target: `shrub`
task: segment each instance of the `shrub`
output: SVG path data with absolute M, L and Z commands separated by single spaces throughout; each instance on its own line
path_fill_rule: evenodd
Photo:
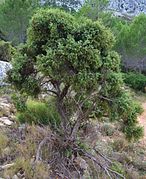
M 18 112 L 22 112 L 26 110 L 26 103 L 25 105 L 27 98 L 27 96 L 18 94 L 16 95 L 17 94 L 13 94 L 12 97 L 13 103 L 15 107 Z
M 116 171 L 121 174 L 124 174 L 125 172 L 123 166 L 122 167 L 121 163 L 117 162 L 115 162 L 113 163 L 111 168 L 115 171 Z
M 101 131 L 104 136 L 112 136 L 114 134 L 115 130 L 113 126 L 113 125 L 106 123 L 101 127 Z
M 1 41 L 0 42 L 0 60 L 5 61 L 10 61 L 11 59 L 11 55 L 13 54 L 14 50 L 14 49 L 9 42 Z
M 45 125 L 50 124 L 51 126 L 56 128 L 60 123 L 60 118 L 58 113 L 52 101 L 50 101 L 50 103 L 48 105 L 45 103 L 33 100 L 28 100 L 26 103 L 26 109 L 22 112 L 18 112 L 17 115 L 17 120 L 22 123 L 26 123 L 33 124 L 31 123 L 38 124 L 43 124 Z
M 130 87 L 136 90 L 143 91 L 143 92 L 145 91 L 146 83 L 146 76 L 142 74 L 138 73 L 131 72 L 123 74 L 124 78 L 124 82 Z

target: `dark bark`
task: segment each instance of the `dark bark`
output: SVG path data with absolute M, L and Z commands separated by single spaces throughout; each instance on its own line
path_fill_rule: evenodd
M 66 96 L 68 92 L 69 86 L 70 85 L 66 85 L 63 89 L 64 90 L 61 90 L 59 85 L 56 85 L 57 95 L 58 93 L 57 98 L 57 108 L 62 120 L 61 125 L 62 129 L 63 127 L 63 132 L 65 136 L 68 136 L 69 135 L 71 131 L 71 127 L 69 123 L 69 118 L 66 111 L 66 106 L 64 104 L 64 99 Z

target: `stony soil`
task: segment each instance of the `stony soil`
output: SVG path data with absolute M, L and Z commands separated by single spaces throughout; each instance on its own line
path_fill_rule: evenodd
M 140 117 L 139 115 L 139 122 L 144 128 L 144 136 L 143 140 L 146 142 L 146 102 L 144 102 L 143 101 L 142 106 L 144 110 L 144 111 L 141 115 Z

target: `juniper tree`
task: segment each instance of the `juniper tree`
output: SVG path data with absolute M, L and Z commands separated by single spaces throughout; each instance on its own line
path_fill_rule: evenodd
M 61 141 L 57 148 L 61 151 L 68 149 L 73 152 L 78 152 L 91 159 L 95 162 L 93 158 L 78 148 L 78 134 L 81 128 L 82 124 L 87 122 L 92 114 L 96 115 L 96 118 L 99 119 L 105 116 L 112 120 L 116 120 L 120 121 L 122 129 L 126 136 L 129 140 L 138 139 L 142 134 L 142 129 L 137 124 L 137 116 L 139 112 L 138 107 L 133 101 L 125 90 L 120 68 L 120 59 L 118 55 L 112 48 L 115 40 L 111 32 L 107 29 L 99 22 L 94 22 L 87 19 L 77 20 L 72 15 L 56 9 L 50 9 L 48 10 L 39 10 L 33 17 L 30 23 L 27 35 L 27 43 L 21 48 L 17 52 L 12 62 L 13 68 L 9 74 L 9 79 L 14 86 L 22 93 L 26 93 L 32 96 L 36 96 L 44 90 L 44 84 L 50 87 L 45 89 L 47 95 L 53 95 L 56 100 L 56 106 L 61 117 L 61 122 L 60 127 L 57 131 L 58 141 Z

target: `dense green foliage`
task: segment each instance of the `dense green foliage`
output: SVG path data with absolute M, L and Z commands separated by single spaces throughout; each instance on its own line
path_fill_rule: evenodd
M 141 58 L 145 56 L 146 52 L 145 46 L 146 44 L 146 38 L 145 40 L 146 33 L 144 29 L 145 29 L 146 21 L 146 15 L 142 14 L 137 17 L 135 17 L 133 21 L 131 23 L 121 24 L 121 29 L 118 37 L 117 40 L 116 48 L 120 51 L 121 51 L 124 56 L 128 55 L 133 57 L 134 59 L 139 58 Z
M 42 4 L 40 0 L 6 0 L 4 1 L 0 1 L 1 5 L 0 6 L 0 23 L 1 21 L 0 28 L 0 38 L 5 39 L 9 40 L 7 41 L 12 41 L 14 45 L 18 45 L 20 43 L 24 43 L 26 40 L 26 30 L 28 27 L 29 21 L 32 16 L 36 10 L 37 8 L 44 7 L 44 8 L 49 7 L 58 7 L 63 9 L 67 11 L 74 11 L 78 8 L 81 7 L 81 4 L 79 0 L 67 0 L 69 1 L 63 0 L 45 0 Z
M 11 45 L 9 42 L 1 41 L 0 42 L 0 60 L 5 61 L 10 61 L 12 57 L 12 53 L 13 54 L 15 50 Z
M 0 33 L 0 40 L 5 40 L 5 36 L 1 30 Z
M 122 76 L 120 69 L 120 60 L 118 54 L 112 50 L 114 42 L 114 38 L 110 31 L 104 27 L 101 23 L 92 21 L 87 19 L 81 19 L 83 23 L 80 23 L 79 19 L 77 20 L 69 14 L 59 10 L 53 9 L 47 10 L 39 10 L 32 18 L 28 32 L 27 44 L 18 51 L 12 63 L 14 65 L 9 77 L 10 82 L 18 88 L 22 92 L 28 93 L 30 95 L 37 95 L 45 88 L 42 88 L 42 84 L 52 85 L 53 89 L 48 91 L 55 95 L 56 94 L 58 110 L 62 118 L 62 125 L 66 130 L 69 125 L 71 129 L 75 125 L 71 122 L 71 118 L 76 112 L 79 104 L 85 115 L 84 117 L 80 112 L 75 121 L 80 125 L 83 121 L 87 121 L 90 114 L 94 111 L 96 111 L 98 117 L 106 116 L 108 115 L 111 119 L 123 121 L 123 130 L 129 139 L 139 138 L 142 134 L 142 129 L 137 126 L 137 116 L 139 112 L 135 104 L 128 94 L 125 93 Z
M 58 113 L 56 108 L 54 99 L 52 98 L 48 98 L 50 99 L 46 101 L 48 102 L 42 102 L 38 100 L 32 100 L 28 99 L 27 95 L 20 95 L 18 92 L 17 94 L 13 94 L 12 97 L 13 103 L 17 111 L 16 117 L 18 121 L 18 122 L 23 123 L 35 124 L 42 125 L 50 125 L 53 129 L 55 128 L 56 130 L 60 123 L 60 117 Z
M 26 103 L 26 109 L 22 111 L 17 113 L 16 116 L 17 120 L 21 123 L 37 124 L 40 125 L 50 125 L 53 129 L 54 127 L 56 130 L 60 123 L 60 118 L 58 113 L 56 109 L 55 111 L 55 105 L 54 107 L 53 101 L 50 101 L 48 105 L 42 102 L 29 100 Z
M 130 72 L 126 73 L 123 74 L 124 78 L 124 82 L 130 87 L 136 90 L 142 91 L 145 92 L 146 88 L 146 76 L 142 74 L 138 73 Z
M 79 11 L 76 16 L 84 16 L 94 20 L 100 19 L 104 24 L 105 26 L 110 27 L 112 31 L 116 38 L 116 42 L 114 46 L 114 49 L 120 53 L 124 67 L 141 71 L 145 71 L 145 65 L 146 67 L 145 61 L 146 49 L 145 51 L 146 41 L 145 37 L 146 35 L 145 31 L 146 19 L 146 15 L 142 14 L 130 20 L 123 16 L 123 18 L 121 17 L 114 17 L 113 13 L 106 10 L 108 3 L 108 1 L 104 1 L 96 0 L 98 1 L 90 0 L 92 1 L 87 1 Z

